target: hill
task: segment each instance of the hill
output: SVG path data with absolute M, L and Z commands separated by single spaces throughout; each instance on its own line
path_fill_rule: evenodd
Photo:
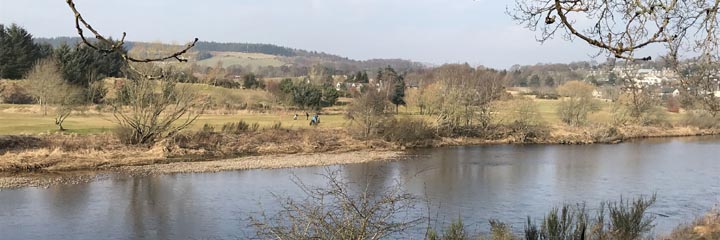
M 195 63 L 201 66 L 216 66 L 220 61 L 224 67 L 237 66 L 256 71 L 262 68 L 271 68 L 269 72 L 275 72 L 272 68 L 286 67 L 307 68 L 317 65 L 321 65 L 339 72 L 347 73 L 364 70 L 372 71 L 389 66 L 401 71 L 425 68 L 425 64 L 402 59 L 380 59 L 356 60 L 328 53 L 291 48 L 269 44 L 247 43 L 226 43 L 201 41 L 197 43 L 188 56 L 191 63 Z M 179 45 L 156 43 L 126 41 L 125 46 L 133 55 L 147 56 L 162 55 L 181 47 Z M 54 47 L 58 47 L 64 44 L 75 45 L 82 41 L 77 37 L 55 37 L 53 38 L 36 38 L 35 41 L 49 44 Z

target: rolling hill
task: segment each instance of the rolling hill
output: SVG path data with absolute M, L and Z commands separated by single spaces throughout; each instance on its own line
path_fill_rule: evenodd
M 215 67 L 220 61 L 224 67 L 238 66 L 255 70 L 262 68 L 277 68 L 284 67 L 307 68 L 317 65 L 321 65 L 342 72 L 351 72 L 365 70 L 372 71 L 389 66 L 401 71 L 413 69 L 426 68 L 425 64 L 402 59 L 380 59 L 356 60 L 328 53 L 291 48 L 269 44 L 243 43 L 230 43 L 208 42 L 200 41 L 187 56 L 191 63 L 206 67 Z M 173 52 L 182 46 L 169 44 L 140 42 L 126 42 L 125 46 L 133 56 L 158 56 Z M 56 37 L 54 38 L 36 38 L 34 41 L 51 44 L 54 48 L 64 44 L 75 45 L 82 41 L 77 37 Z

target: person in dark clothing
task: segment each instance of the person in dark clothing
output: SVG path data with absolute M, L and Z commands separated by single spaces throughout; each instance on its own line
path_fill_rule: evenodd
M 308 112 L 305 112 L 306 116 L 306 120 L 310 120 L 309 119 L 310 116 Z

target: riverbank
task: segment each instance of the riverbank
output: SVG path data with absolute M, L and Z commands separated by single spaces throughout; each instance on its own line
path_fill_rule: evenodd
M 343 129 L 272 129 L 232 134 L 202 131 L 179 135 L 173 138 L 153 145 L 143 146 L 131 146 L 120 143 L 112 134 L 86 135 L 74 135 L 52 134 L 46 135 L 0 136 L 0 188 L 13 188 L 31 186 L 44 186 L 57 184 L 89 181 L 100 175 L 107 173 L 136 174 L 154 174 L 227 171 L 234 170 L 288 168 L 358 163 L 396 159 L 401 157 L 404 150 L 418 148 L 494 144 L 591 144 L 595 143 L 612 144 L 636 138 L 718 135 L 719 131 L 685 127 L 664 128 L 656 127 L 627 126 L 619 128 L 589 128 L 557 127 L 543 134 L 531 134 L 510 129 L 499 129 L 495 135 L 484 137 L 440 137 L 404 143 L 392 142 L 381 139 L 359 140 Z
M 136 176 L 160 174 L 214 172 L 240 170 L 290 168 L 319 166 L 343 164 L 355 164 L 376 161 L 384 161 L 403 158 L 403 153 L 399 151 L 375 151 L 362 150 L 350 152 L 303 154 L 290 154 L 253 156 L 207 161 L 198 161 L 174 162 L 162 164 L 132 165 L 121 166 L 110 168 L 102 168 L 92 171 L 38 171 L 34 172 L 0 173 L 0 188 L 43 187 L 60 184 L 76 184 L 89 182 L 104 178 L 114 174 Z

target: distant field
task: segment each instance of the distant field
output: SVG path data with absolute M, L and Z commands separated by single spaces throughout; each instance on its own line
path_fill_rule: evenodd
M 234 65 L 246 66 L 250 66 L 253 68 L 268 66 L 272 66 L 277 67 L 287 64 L 281 60 L 278 56 L 256 53 L 225 52 L 211 52 L 213 55 L 213 57 L 208 59 L 202 60 L 197 62 L 197 64 L 203 66 L 212 67 L 216 66 L 221 60 L 223 67 L 226 67 Z

